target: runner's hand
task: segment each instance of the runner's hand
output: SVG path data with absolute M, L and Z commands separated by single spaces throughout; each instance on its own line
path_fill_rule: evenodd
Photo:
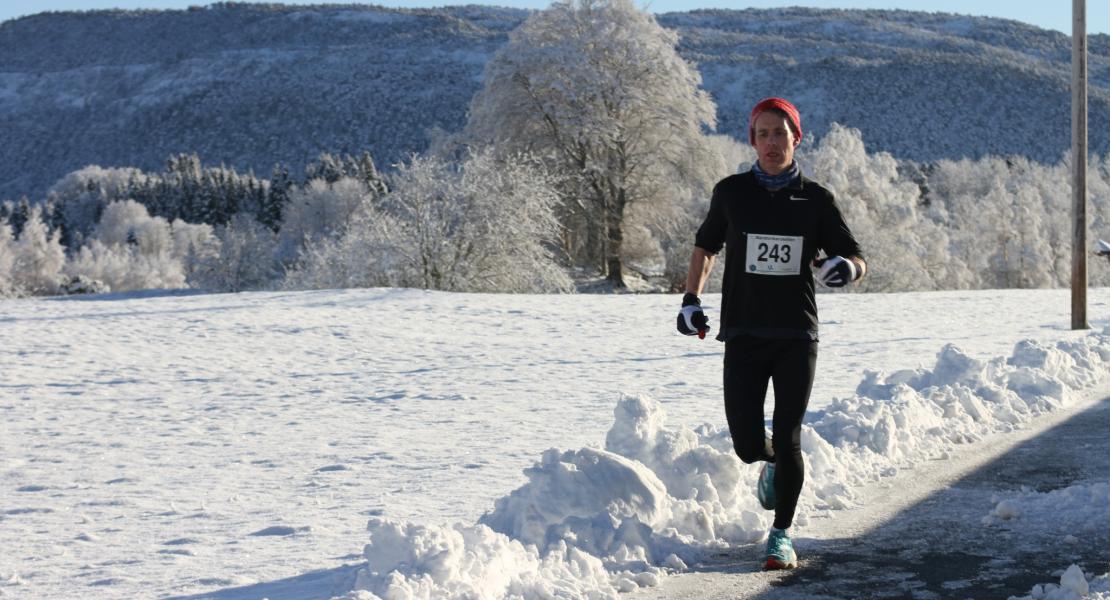
M 684 295 L 682 305 L 682 309 L 677 318 L 677 328 L 679 332 L 685 335 L 698 335 L 702 340 L 710 329 L 708 323 L 708 319 L 704 313 L 700 305 L 700 299 L 694 294 L 689 292 Z
M 838 256 L 833 256 L 820 259 L 814 261 L 814 265 L 817 269 L 815 276 L 818 282 L 827 287 L 834 288 L 842 287 L 859 278 L 861 272 L 857 265 L 851 260 Z

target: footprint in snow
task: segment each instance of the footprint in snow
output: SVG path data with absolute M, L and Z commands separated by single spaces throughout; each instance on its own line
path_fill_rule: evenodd
M 159 550 L 158 554 L 166 555 L 179 556 L 184 556 L 191 557 L 196 556 L 196 552 L 190 549 L 184 548 L 177 548 L 173 549 L 167 549 Z
M 192 538 L 178 538 L 163 543 L 163 545 L 172 546 L 194 544 L 199 543 L 199 540 Z
M 22 508 L 10 509 L 0 512 L 0 515 L 17 515 L 41 513 L 44 514 L 53 513 L 55 510 L 48 508 Z
M 249 534 L 250 536 L 261 537 L 267 537 L 278 536 L 278 537 L 294 535 L 300 533 L 306 533 L 312 531 L 310 526 L 295 527 L 289 526 L 271 526 Z
M 94 581 L 88 585 L 99 587 L 113 586 L 129 584 L 135 582 L 132 579 L 124 577 L 113 577 Z
M 204 586 L 229 586 L 243 583 L 243 581 L 225 578 L 210 577 L 208 578 L 203 578 L 196 580 L 196 584 Z
M 346 471 L 351 469 L 347 466 L 342 464 L 336 464 L 334 465 L 330 465 L 318 468 L 316 471 L 319 472 L 325 472 Z

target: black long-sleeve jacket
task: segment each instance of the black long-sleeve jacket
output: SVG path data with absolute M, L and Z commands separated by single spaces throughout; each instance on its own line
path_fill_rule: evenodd
M 860 247 L 843 218 L 830 191 L 803 176 L 787 187 L 771 192 L 759 185 L 753 173 L 749 171 L 725 178 L 715 186 L 708 213 L 696 235 L 695 245 L 714 255 L 727 245 L 720 314 L 720 331 L 716 339 L 724 341 L 740 335 L 776 338 L 818 340 L 818 320 L 812 264 L 821 249 L 829 256 L 862 256 Z

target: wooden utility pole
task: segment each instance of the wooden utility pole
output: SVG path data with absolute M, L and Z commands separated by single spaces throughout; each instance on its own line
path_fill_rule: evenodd
M 1088 284 L 1087 261 L 1087 46 L 1085 0 L 1073 0 L 1073 48 L 1072 63 L 1073 67 L 1072 90 L 1072 187 L 1074 214 L 1073 232 L 1071 293 L 1072 301 L 1072 329 L 1089 329 L 1087 317 L 1087 288 Z

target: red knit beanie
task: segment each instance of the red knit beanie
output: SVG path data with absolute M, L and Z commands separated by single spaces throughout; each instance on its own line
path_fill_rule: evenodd
M 755 145 L 755 136 L 754 125 L 756 120 L 761 113 L 769 109 L 777 109 L 786 114 L 793 128 L 799 143 L 802 138 L 803 134 L 801 126 L 801 119 L 798 109 L 791 103 L 785 99 L 776 97 L 771 97 L 763 100 L 756 104 L 751 112 L 749 128 L 749 143 Z

